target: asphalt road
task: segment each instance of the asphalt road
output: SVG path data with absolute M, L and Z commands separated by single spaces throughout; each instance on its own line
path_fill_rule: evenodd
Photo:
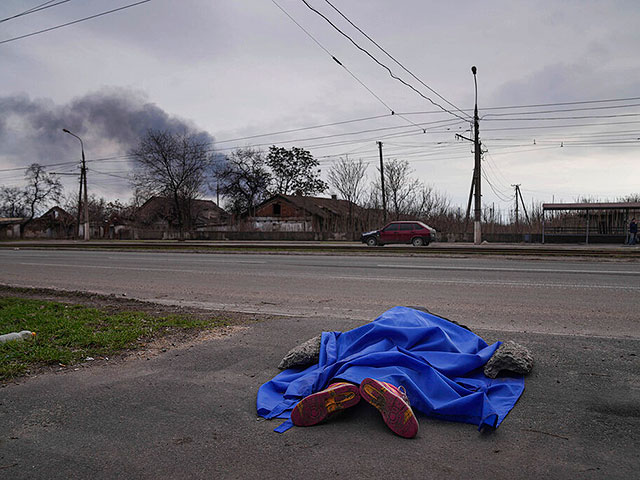
M 640 442 L 640 333 L 638 329 L 640 286 L 639 263 L 511 260 L 507 259 L 249 255 L 31 251 L 0 251 L 0 283 L 96 291 L 170 302 L 195 302 L 205 306 L 288 314 L 253 324 L 219 339 L 113 363 L 82 365 L 0 388 L 0 479 L 216 478 L 323 479 L 330 477 L 364 478 L 587 479 L 634 479 L 640 467 L 636 449 Z M 419 415 L 420 431 L 416 440 L 406 440 L 392 435 L 375 410 L 365 404 L 326 424 L 277 434 L 272 431 L 278 423 L 256 419 L 255 400 L 258 387 L 277 373 L 276 364 L 288 349 L 323 330 L 348 330 L 397 304 L 418 305 L 467 324 L 489 342 L 512 339 L 529 347 L 536 361 L 522 397 L 497 431 L 480 434 L 473 425 L 439 421 Z
M 59 288 L 120 295 L 148 300 L 238 311 L 342 319 L 371 320 L 387 309 L 397 305 L 424 305 L 433 312 L 476 328 L 487 328 L 505 331 L 589 335 L 626 338 L 640 336 L 639 316 L 640 304 L 640 262 L 614 262 L 488 258 L 446 258 L 307 255 L 204 254 L 141 252 L 0 250 L 0 282 L 15 285 Z

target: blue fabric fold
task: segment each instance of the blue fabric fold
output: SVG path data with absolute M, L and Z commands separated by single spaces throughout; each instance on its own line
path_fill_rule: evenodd
M 368 324 L 346 332 L 323 332 L 318 363 L 307 368 L 285 370 L 260 387 L 257 397 L 257 414 L 268 419 L 275 418 L 290 419 L 291 410 L 304 397 L 321 390 L 335 380 L 343 380 L 359 384 L 366 378 L 372 378 L 405 387 L 413 409 L 440 419 L 476 424 L 480 430 L 485 427 L 497 428 L 515 404 L 524 390 L 524 377 L 520 375 L 505 376 L 493 380 L 484 375 L 482 368 L 502 342 L 489 345 L 480 337 L 466 329 L 437 316 L 406 307 L 394 307 Z M 289 420 L 275 429 L 280 433 L 293 426 Z

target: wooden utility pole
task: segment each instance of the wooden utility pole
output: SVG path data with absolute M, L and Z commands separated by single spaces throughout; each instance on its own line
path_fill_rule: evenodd
M 382 194 L 383 216 L 384 222 L 386 225 L 387 219 L 386 196 L 386 194 L 384 179 L 384 170 L 383 161 L 382 142 L 378 141 L 377 143 L 379 148 L 380 165 L 381 181 Z
M 519 203 L 521 203 L 528 224 L 530 222 L 526 208 L 520 189 L 520 184 L 512 184 L 511 186 L 515 188 L 515 194 L 514 192 L 515 202 L 515 221 L 516 231 L 519 231 Z

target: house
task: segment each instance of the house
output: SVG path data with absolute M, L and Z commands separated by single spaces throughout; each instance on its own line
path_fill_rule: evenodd
M 20 239 L 20 226 L 24 219 L 19 217 L 0 217 L 0 239 Z
M 62 208 L 58 206 L 54 206 L 42 215 L 30 221 L 23 226 L 23 238 L 46 238 L 63 239 L 76 237 L 76 219 L 70 214 Z
M 167 197 L 154 196 L 149 199 L 138 209 L 133 218 L 135 225 L 133 238 L 171 238 L 179 229 L 177 217 L 173 201 Z M 189 215 L 185 215 L 183 229 L 187 231 L 199 230 L 226 223 L 229 216 L 227 212 L 221 208 L 213 201 L 196 199 L 190 201 Z
M 340 200 L 334 195 L 330 198 L 295 195 L 288 195 L 276 194 L 255 207 L 253 216 L 247 216 L 247 220 L 255 230 L 264 231 L 313 232 L 343 232 L 353 230 L 361 209 L 354 203 L 344 200 Z

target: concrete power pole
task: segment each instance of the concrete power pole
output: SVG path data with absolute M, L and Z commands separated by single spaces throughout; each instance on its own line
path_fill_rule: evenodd
M 83 147 L 82 150 L 82 169 L 84 180 L 84 240 L 86 241 L 90 240 L 90 235 L 88 203 L 87 182 L 87 172 L 85 160 L 85 155 Z
M 474 188 L 475 197 L 474 208 L 474 244 L 478 245 L 482 243 L 481 228 L 481 217 L 482 213 L 481 194 L 481 143 L 479 139 L 479 121 L 477 101 L 477 81 L 476 77 L 477 69 L 474 65 L 471 69 L 474 77 L 475 93 L 474 120 L 474 148 L 475 160 L 474 173 L 475 177 Z
M 80 199 L 82 196 L 82 187 L 84 187 L 84 240 L 87 241 L 90 239 L 89 226 L 88 196 L 87 191 L 87 173 L 84 149 L 83 142 L 81 138 L 77 135 L 65 128 L 63 132 L 68 134 L 74 137 L 80 141 L 81 147 L 82 156 L 81 179 L 81 184 L 79 198 L 78 210 L 80 211 Z M 78 213 L 78 220 L 79 218 L 79 211 Z M 79 229 L 79 223 L 78 226 Z
M 76 236 L 79 240 L 80 236 L 80 225 L 81 215 L 82 199 L 83 183 L 84 173 L 81 169 L 80 181 L 78 201 L 77 214 L 77 227 Z
M 377 143 L 379 148 L 380 165 L 381 181 L 382 194 L 383 214 L 384 224 L 386 224 L 387 220 L 386 196 L 386 192 L 385 188 L 384 177 L 383 155 L 382 148 L 382 142 L 378 141 Z
M 515 200 L 515 224 L 516 234 L 519 230 L 519 204 L 518 191 L 520 184 L 512 184 L 511 186 L 515 188 L 514 196 Z

